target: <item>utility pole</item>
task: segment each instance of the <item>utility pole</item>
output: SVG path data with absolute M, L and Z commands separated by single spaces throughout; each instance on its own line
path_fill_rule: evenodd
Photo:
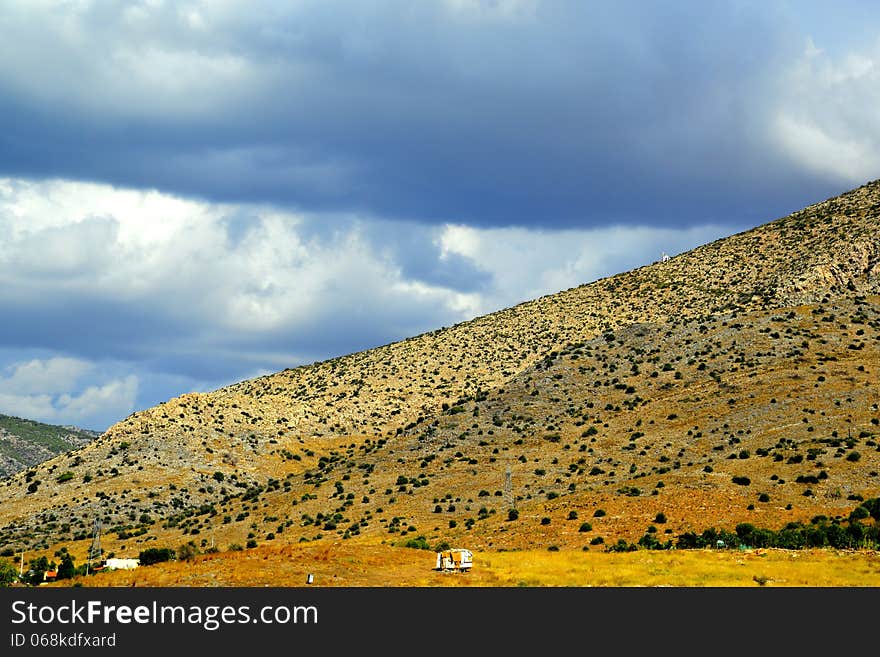
M 512 478 L 512 473 L 509 464 L 506 469 L 503 493 L 504 497 L 503 498 L 508 509 L 516 509 L 515 498 L 513 493 Z
M 23 579 L 24 558 L 24 552 L 23 549 L 21 553 L 20 570 L 19 579 Z
M 92 560 L 100 560 L 102 552 L 100 540 L 100 536 L 102 524 L 100 519 L 96 516 L 93 526 L 93 538 L 92 543 L 89 549 L 86 572 L 87 576 L 90 573 Z

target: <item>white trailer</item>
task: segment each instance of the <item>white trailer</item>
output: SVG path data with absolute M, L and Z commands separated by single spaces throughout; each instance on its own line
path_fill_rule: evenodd
M 466 572 L 470 570 L 473 564 L 473 555 L 470 550 L 458 548 L 454 548 L 445 551 L 437 552 L 435 570 L 446 572 Z

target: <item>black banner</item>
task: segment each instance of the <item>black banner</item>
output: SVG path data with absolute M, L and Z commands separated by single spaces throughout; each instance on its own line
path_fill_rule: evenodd
M 347 588 L 0 588 L 1 655 L 85 652 L 142 654 L 195 648 L 217 654 L 290 654 L 290 648 L 313 647 L 331 651 L 377 648 L 416 653 L 441 649 L 465 651 L 508 647 L 512 650 L 562 648 L 617 650 L 703 647 L 708 653 L 721 644 L 743 648 L 815 648 L 825 640 L 840 641 L 840 631 L 870 630 L 877 589 L 741 589 Z

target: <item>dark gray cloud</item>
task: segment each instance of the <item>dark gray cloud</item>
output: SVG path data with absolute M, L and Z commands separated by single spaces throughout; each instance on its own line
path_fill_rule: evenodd
M 81 11 L 7 9 L 6 65 L 0 68 L 1 120 L 16 129 L 0 134 L 0 172 L 13 176 L 61 177 L 164 190 L 213 201 L 273 203 L 311 212 L 352 212 L 391 219 L 494 225 L 589 226 L 615 222 L 687 225 L 718 217 L 776 215 L 845 189 L 837 177 L 801 165 L 771 139 L 782 77 L 805 48 L 808 26 L 821 32 L 821 14 L 815 5 L 775 3 L 586 3 L 580 2 L 266 3 L 231 8 L 206 4 L 95 4 Z

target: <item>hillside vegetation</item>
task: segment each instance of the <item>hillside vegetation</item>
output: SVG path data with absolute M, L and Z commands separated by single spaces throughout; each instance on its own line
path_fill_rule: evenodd
M 817 520 L 845 524 L 853 506 L 880 494 L 880 184 L 874 182 L 767 224 L 656 263 L 393 344 L 243 382 L 209 393 L 184 395 L 124 419 L 92 443 L 6 480 L 0 517 L 0 545 L 9 554 L 23 549 L 50 552 L 62 544 L 83 559 L 94 517 L 104 523 L 103 547 L 119 556 L 135 556 L 146 547 L 191 545 L 191 551 L 214 549 L 239 560 L 237 548 L 278 549 L 317 541 L 368 546 L 462 544 L 481 551 L 536 549 L 595 551 L 653 534 L 662 542 L 714 526 L 732 529 L 743 522 L 770 528 Z
M 74 427 L 51 425 L 31 420 L 0 414 L 0 479 L 61 454 L 85 445 L 100 435 L 99 433 Z

